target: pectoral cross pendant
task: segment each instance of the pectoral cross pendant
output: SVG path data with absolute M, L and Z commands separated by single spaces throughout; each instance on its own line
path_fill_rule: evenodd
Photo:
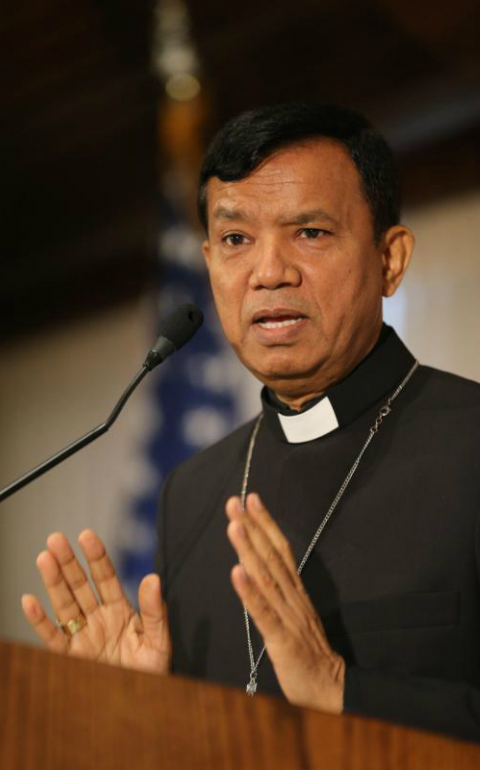
M 252 675 L 246 687 L 246 692 L 249 696 L 253 697 L 256 692 L 257 688 L 256 676 Z

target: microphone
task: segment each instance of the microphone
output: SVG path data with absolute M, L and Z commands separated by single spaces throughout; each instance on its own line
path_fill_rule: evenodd
M 157 340 L 145 359 L 144 366 L 150 371 L 167 358 L 172 353 L 178 350 L 190 340 L 203 323 L 203 313 L 195 304 L 184 304 L 167 317 L 160 326 Z
M 128 400 L 138 385 L 148 373 L 165 360 L 168 356 L 177 351 L 190 340 L 203 323 L 203 313 L 195 304 L 184 304 L 178 308 L 161 323 L 159 329 L 159 335 L 155 343 L 148 353 L 142 367 L 125 390 L 105 422 L 95 428 L 46 460 L 16 480 L 0 491 L 0 502 L 7 498 L 108 431 L 111 426 L 116 420 Z

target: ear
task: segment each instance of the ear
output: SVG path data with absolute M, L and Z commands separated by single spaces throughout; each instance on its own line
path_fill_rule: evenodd
M 211 257 L 210 248 L 210 244 L 208 239 L 206 239 L 202 244 L 201 248 L 206 264 L 208 270 L 210 267 L 210 261 Z
M 408 267 L 413 250 L 415 241 L 413 234 L 408 227 L 401 225 L 392 226 L 384 235 L 383 240 L 382 258 L 383 262 L 383 297 L 391 297 L 395 292 L 400 284 Z

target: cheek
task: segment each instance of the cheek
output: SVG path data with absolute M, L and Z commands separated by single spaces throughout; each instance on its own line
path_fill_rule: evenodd
M 339 259 L 328 263 L 324 262 L 321 266 L 308 266 L 304 268 L 304 284 L 308 289 L 308 293 L 322 316 L 327 315 L 331 317 L 341 312 L 342 308 L 351 304 L 359 290 L 359 276 L 355 274 L 355 270 L 343 260 Z
M 211 268 L 210 275 L 210 280 L 212 291 L 219 316 L 226 335 L 230 339 L 235 336 L 239 326 L 244 294 L 241 287 L 241 284 L 233 273 L 229 273 L 225 270 L 217 271 Z
M 310 293 L 316 306 L 321 314 L 323 323 L 329 325 L 334 325 L 351 319 L 352 323 L 356 323 L 359 316 L 365 316 L 366 308 L 374 309 L 381 297 L 383 281 L 381 261 L 374 259 L 366 259 L 364 254 L 350 255 L 344 253 L 338 255 L 329 263 L 324 262 L 320 271 L 316 265 L 305 270 L 304 274 L 310 288 Z

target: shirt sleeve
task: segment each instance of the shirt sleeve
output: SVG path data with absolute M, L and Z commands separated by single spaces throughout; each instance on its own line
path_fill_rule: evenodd
M 426 730 L 445 734 L 472 741 L 480 741 L 480 691 L 467 683 L 410 676 L 386 672 L 350 667 L 346 671 L 344 705 L 344 712 L 372 717 Z

